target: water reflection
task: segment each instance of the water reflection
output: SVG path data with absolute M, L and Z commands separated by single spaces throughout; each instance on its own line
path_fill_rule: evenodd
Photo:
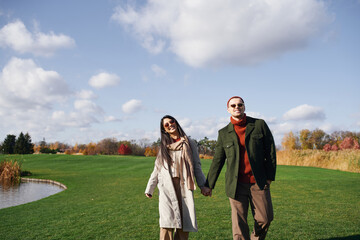
M 65 189 L 57 185 L 47 183 L 35 182 L 23 182 L 21 184 L 9 187 L 5 187 L 0 184 L 0 209 L 23 204 L 41 199 L 49 196 L 55 194 L 64 190 Z

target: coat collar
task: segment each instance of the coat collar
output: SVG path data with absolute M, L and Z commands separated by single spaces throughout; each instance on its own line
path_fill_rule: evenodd
M 253 130 L 254 130 L 255 126 L 255 119 L 251 117 L 246 116 L 246 126 L 245 137 L 246 139 Z M 230 122 L 227 127 L 228 133 L 235 132 L 234 127 L 234 125 Z

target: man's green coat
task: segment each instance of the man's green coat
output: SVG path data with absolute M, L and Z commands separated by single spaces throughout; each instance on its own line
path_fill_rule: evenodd
M 247 151 L 248 157 L 255 180 L 260 189 L 264 189 L 265 186 L 268 180 L 275 181 L 276 165 L 276 150 L 274 140 L 270 130 L 264 120 L 246 116 L 245 147 Z M 225 187 L 227 196 L 234 199 L 235 197 L 238 181 L 240 154 L 240 150 L 237 136 L 232 123 L 229 123 L 227 126 L 219 130 L 215 153 L 213 160 L 208 173 L 207 182 L 208 186 L 213 189 L 224 164 L 227 163 L 227 169 L 225 175 Z

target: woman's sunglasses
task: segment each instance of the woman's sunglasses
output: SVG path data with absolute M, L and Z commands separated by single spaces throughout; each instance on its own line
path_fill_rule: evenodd
M 174 119 L 171 119 L 170 121 L 164 124 L 164 127 L 167 128 L 170 126 L 170 124 L 172 125 L 173 124 L 175 123 L 175 120 Z M 169 124 L 169 123 L 171 123 Z

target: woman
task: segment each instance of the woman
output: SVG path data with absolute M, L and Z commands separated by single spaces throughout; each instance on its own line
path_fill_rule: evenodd
M 159 152 L 155 161 L 155 166 L 146 187 L 145 194 L 148 198 L 152 198 L 155 187 L 158 186 L 159 192 L 160 233 L 160 240 L 165 239 L 188 239 L 189 232 L 197 232 L 197 226 L 194 203 L 193 194 L 195 188 L 194 176 L 199 187 L 201 188 L 204 195 L 210 195 L 210 189 L 204 187 L 206 179 L 202 171 L 196 143 L 187 137 L 185 133 L 175 118 L 171 116 L 167 115 L 162 118 L 160 123 L 161 133 L 161 143 Z

